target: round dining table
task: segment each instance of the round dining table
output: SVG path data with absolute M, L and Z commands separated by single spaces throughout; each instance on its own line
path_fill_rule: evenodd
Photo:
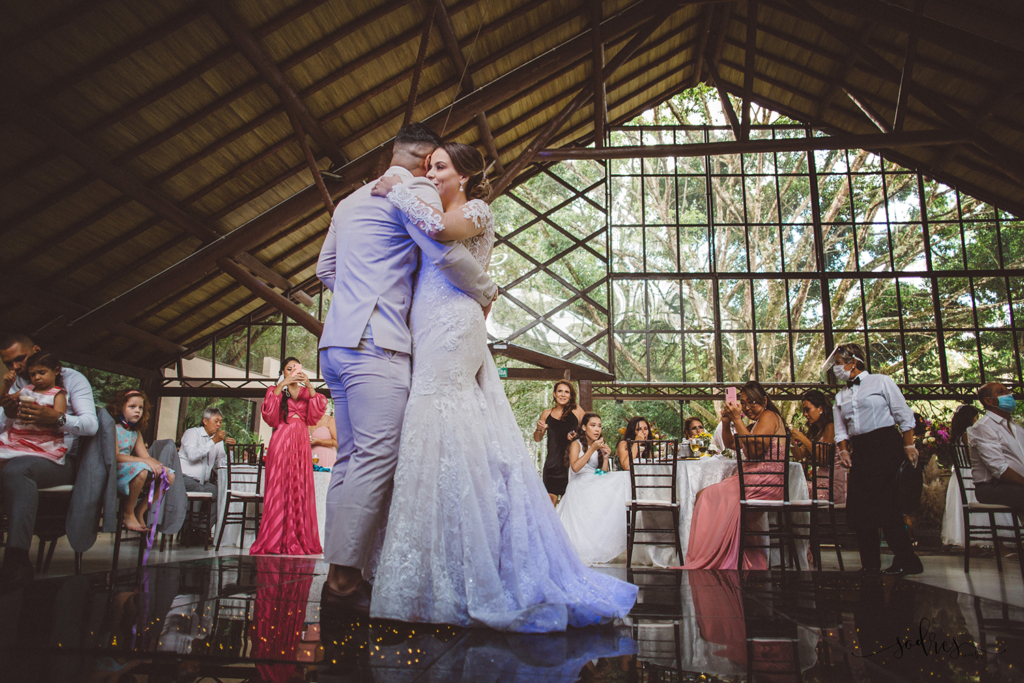
M 664 535 L 664 544 L 654 545 L 634 545 L 632 565 L 652 565 L 658 567 L 678 566 L 684 564 L 689 542 L 691 524 L 697 493 L 708 486 L 720 482 L 737 473 L 737 460 L 719 455 L 715 455 L 692 459 L 677 460 L 676 493 L 679 506 L 679 534 L 684 558 L 677 558 L 671 535 Z M 789 462 L 789 496 L 791 501 L 802 501 L 810 498 L 805 474 L 801 463 Z M 662 521 L 651 520 L 651 515 L 658 516 L 668 514 L 661 512 L 640 512 L 638 516 L 638 529 L 643 529 L 646 518 L 652 528 L 665 528 L 671 525 Z M 801 569 L 808 569 L 807 551 L 809 542 L 797 539 L 796 544 L 798 563 Z M 651 496 L 668 500 L 669 492 L 665 489 L 651 491 Z M 779 563 L 778 550 L 772 550 L 771 563 Z M 798 517 L 796 521 L 806 523 L 808 513 L 797 513 L 803 516 L 803 521 Z M 768 519 L 762 515 L 762 523 L 767 531 Z M 643 540 L 656 540 L 650 535 L 640 535 Z M 666 474 L 669 466 L 665 464 Z

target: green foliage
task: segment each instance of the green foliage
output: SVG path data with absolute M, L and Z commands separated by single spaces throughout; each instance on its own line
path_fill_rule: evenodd
M 62 363 L 68 367 L 80 372 L 88 379 L 93 390 L 94 399 L 98 408 L 105 406 L 111 401 L 116 393 L 123 389 L 138 389 L 141 385 L 140 380 L 110 372 L 95 369 L 71 363 Z
M 223 428 L 227 434 L 239 441 L 252 442 L 259 441 L 248 431 L 254 412 L 259 410 L 259 404 L 241 398 L 217 398 L 205 399 L 193 398 L 189 400 L 185 427 L 189 428 L 202 425 L 202 412 L 208 407 L 218 408 L 222 413 L 224 419 Z

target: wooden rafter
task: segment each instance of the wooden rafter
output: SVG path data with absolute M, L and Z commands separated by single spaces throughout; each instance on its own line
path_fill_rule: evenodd
M 219 259 L 218 264 L 221 269 L 254 294 L 271 305 L 318 337 L 323 333 L 323 324 L 295 303 L 278 293 L 230 259 Z
M 813 119 L 817 122 L 821 122 L 845 83 L 847 75 L 858 57 L 857 49 L 849 49 L 846 55 L 833 71 L 827 83 L 827 89 L 818 104 L 817 111 Z M 875 21 L 867 21 L 858 33 L 857 38 L 857 45 L 864 44 L 868 41 L 876 25 Z
M 706 143 L 617 147 L 602 151 L 586 148 L 563 148 L 542 150 L 538 156 L 544 160 L 559 161 L 575 159 L 615 158 L 656 158 L 710 156 L 752 153 L 789 152 L 816 150 L 871 149 L 944 145 L 962 142 L 965 136 L 962 132 L 949 130 L 917 131 L 885 134 L 851 135 L 841 135 L 825 137 L 790 138 L 770 140 L 729 141 Z
M 276 93 L 291 117 L 300 124 L 296 134 L 301 136 L 303 131 L 313 138 L 322 153 L 329 157 L 337 165 L 344 165 L 349 160 L 311 113 L 303 100 L 299 97 L 281 69 L 267 54 L 259 42 L 232 7 L 229 0 L 208 0 L 204 4 L 207 10 L 251 64 Z
M 742 118 L 740 128 L 740 139 L 748 141 L 751 122 L 751 102 L 753 95 L 753 90 L 755 74 L 755 64 L 758 6 L 757 0 L 747 0 L 746 32 Z
M 888 133 L 892 132 L 892 127 L 885 118 L 874 109 L 867 101 L 856 94 L 849 89 L 844 87 L 843 90 L 849 98 L 865 115 L 878 129 L 884 133 Z
M 920 33 L 920 19 L 923 7 L 921 0 L 915 0 L 915 23 L 913 29 L 908 35 L 898 95 L 896 104 L 892 129 L 897 132 L 902 131 L 904 122 L 906 118 L 906 109 L 908 104 Z
M 701 8 L 700 23 L 698 30 L 698 39 L 696 53 L 696 59 L 692 73 L 686 84 L 686 89 L 694 88 L 703 80 L 704 60 L 706 51 L 711 32 L 712 22 L 718 9 L 718 6 L 706 6 Z
M 427 9 L 428 15 L 424 25 L 415 66 L 413 72 L 410 92 L 405 115 L 402 126 L 407 126 L 412 122 L 418 94 L 420 81 L 429 46 L 430 37 L 437 9 L 436 5 L 432 4 Z
M 607 117 L 606 86 L 603 74 L 605 63 L 604 46 L 601 35 L 601 24 L 603 12 L 603 0 L 589 0 L 591 11 L 592 78 L 594 115 L 594 142 L 596 147 L 601 148 L 605 147 L 605 125 Z
M 716 89 L 718 93 L 723 110 L 733 131 L 735 138 L 738 140 L 742 139 L 742 135 L 741 124 L 726 90 L 724 88 L 717 66 L 716 61 L 707 59 L 706 64 L 709 79 Z

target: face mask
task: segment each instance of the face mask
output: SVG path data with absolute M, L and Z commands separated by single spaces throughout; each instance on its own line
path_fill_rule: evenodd
M 844 382 L 849 381 L 850 377 L 850 371 L 846 370 L 844 365 L 837 364 L 833 368 L 833 372 L 836 377 L 837 381 Z
M 1009 413 L 1013 413 L 1016 407 L 1016 402 L 1013 396 L 1009 394 L 1005 395 L 999 396 L 997 400 L 999 409 Z

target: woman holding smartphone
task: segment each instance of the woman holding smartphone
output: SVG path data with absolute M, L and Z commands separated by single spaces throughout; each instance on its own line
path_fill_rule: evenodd
M 263 419 L 274 429 L 266 454 L 266 478 L 264 510 L 257 537 L 250 549 L 250 555 L 273 554 L 310 555 L 322 553 L 318 532 L 309 427 L 317 424 L 327 408 L 327 398 L 314 390 L 300 362 L 296 358 L 290 357 L 283 362 L 283 374 L 277 385 L 268 388 L 261 410 Z

